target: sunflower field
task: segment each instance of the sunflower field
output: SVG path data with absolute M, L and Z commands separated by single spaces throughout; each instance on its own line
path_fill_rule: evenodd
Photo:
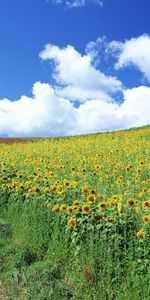
M 149 283 L 150 277 L 149 259 L 150 253 L 150 127 L 136 129 L 71 137 L 36 139 L 25 140 L 10 144 L 0 143 L 0 195 L 1 217 L 0 225 L 1 249 L 1 279 L 4 292 L 8 299 L 17 300 L 69 300 L 148 300 L 150 293 Z

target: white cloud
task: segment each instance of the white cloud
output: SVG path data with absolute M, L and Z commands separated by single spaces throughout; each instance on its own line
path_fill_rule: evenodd
M 134 88 L 125 90 L 124 93 L 124 98 L 125 100 L 120 107 L 119 114 L 121 118 L 125 116 L 126 116 L 133 119 L 133 123 L 131 123 L 131 126 L 141 126 L 146 124 L 150 124 L 150 87 L 143 86 L 139 86 Z
M 116 103 L 109 103 L 106 101 L 95 101 L 97 100 L 88 101 L 80 106 L 78 110 L 77 129 L 77 133 L 81 133 L 81 128 L 84 133 L 102 131 L 121 129 L 140 126 L 146 125 L 150 124 L 150 89 L 149 87 L 139 86 L 141 87 L 130 89 L 124 91 L 124 102 L 120 105 Z
M 105 100 L 94 100 L 88 101 L 80 105 L 78 108 L 74 107 L 72 102 L 63 98 L 58 97 L 55 93 L 54 89 L 48 84 L 36 82 L 33 87 L 33 97 L 29 98 L 23 95 L 18 101 L 11 101 L 6 99 L 0 100 L 0 136 L 39 136 L 52 136 L 71 135 L 96 132 L 98 131 L 113 130 L 145 125 L 150 123 L 150 88 L 143 86 L 129 90 L 124 91 L 124 100 L 123 104 L 112 103 Z
M 133 66 L 133 65 L 137 67 L 144 75 L 146 79 L 150 82 L 150 36 L 145 34 L 136 38 L 133 38 L 129 40 L 126 40 L 123 44 L 122 42 L 114 41 L 110 43 L 109 47 L 116 55 L 118 61 L 117 62 L 115 66 L 116 70 L 124 67 Z
M 0 99 L 0 136 L 52 136 L 71 135 L 96 132 L 101 131 L 121 129 L 150 124 L 150 87 L 142 86 L 130 89 L 123 89 L 122 84 L 117 78 L 107 76 L 96 68 L 92 63 L 91 47 L 89 47 L 90 51 L 83 55 L 78 52 L 71 46 L 61 49 L 57 46 L 47 45 L 39 56 L 44 60 L 50 60 L 54 61 L 54 71 L 55 83 L 54 87 L 47 83 L 36 82 L 33 86 L 32 97 L 23 96 L 18 100 L 11 101 L 7 99 Z M 123 104 L 118 104 L 112 97 L 112 92 L 121 90 L 123 94 Z M 80 101 L 79 107 L 75 107 L 75 99 Z M 121 50 L 122 44 L 118 45 Z M 115 45 L 115 51 L 118 49 Z
M 0 135 L 19 136 L 45 136 L 62 135 L 69 134 L 73 128 L 75 121 L 75 111 L 72 105 L 68 100 L 57 97 L 52 87 L 47 84 L 36 82 L 33 87 L 33 98 L 29 98 L 23 95 L 18 101 L 10 101 L 6 99 L 0 100 Z
M 108 76 L 98 70 L 92 65 L 91 56 L 88 54 L 83 56 L 78 52 L 73 47 L 69 45 L 65 48 L 60 48 L 54 45 L 48 44 L 40 54 L 40 57 L 44 60 L 53 60 L 55 68 L 54 71 L 54 77 L 58 86 L 55 89 L 56 93 L 60 96 L 66 97 L 72 100 L 78 100 L 84 102 L 90 99 L 106 99 L 110 98 L 109 94 L 122 90 L 122 84 L 116 77 Z
M 98 37 L 96 41 L 90 41 L 86 46 L 85 50 L 86 54 L 90 56 L 91 58 L 92 63 L 96 66 L 97 64 L 101 63 L 102 60 L 106 60 L 106 55 L 108 44 L 106 37 L 107 36 L 102 36 L 104 37 Z
M 101 8 L 103 5 L 103 0 L 52 0 L 51 2 L 56 5 L 61 5 L 59 4 L 63 5 L 68 8 L 76 8 L 85 6 L 86 4 L 92 2 L 90 3 L 94 3 L 100 6 Z M 50 2 L 50 0 L 46 0 L 49 2 Z

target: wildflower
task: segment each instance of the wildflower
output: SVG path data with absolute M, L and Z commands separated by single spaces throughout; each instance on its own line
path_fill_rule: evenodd
M 95 196 L 91 194 L 91 196 L 90 194 L 87 198 L 87 201 L 90 203 L 94 203 L 96 201 L 96 197 Z
M 92 195 L 96 193 L 95 189 L 91 189 L 90 192 Z
M 50 193 L 50 190 L 47 186 L 44 190 L 44 193 Z
M 52 211 L 55 212 L 59 212 L 60 209 L 58 205 L 54 205 L 56 206 L 53 206 Z
M 73 203 L 73 205 L 78 206 L 79 204 L 79 200 L 74 200 Z
M 70 186 L 70 182 L 68 181 L 64 181 L 64 185 L 65 187 L 69 187 Z
M 130 207 L 134 206 L 135 202 L 134 199 L 128 199 L 128 203 Z
M 67 207 L 67 210 L 66 208 L 67 213 L 71 215 L 72 213 L 73 215 L 74 211 L 73 207 L 69 206 L 71 207 Z
M 145 200 L 143 203 L 143 208 L 148 209 L 150 208 L 150 200 Z
M 64 204 L 63 203 L 60 207 L 60 211 L 63 212 L 67 210 L 67 206 Z
M 6 189 L 7 188 L 6 184 L 2 184 L 2 189 Z
M 126 168 L 127 172 L 128 171 L 132 168 L 132 165 L 128 165 Z
M 101 167 L 99 165 L 95 165 L 95 169 L 97 170 Z
M 146 216 L 142 216 L 144 217 L 142 218 L 144 223 L 146 224 L 150 223 L 150 215 L 144 215 Z
M 19 185 L 19 189 L 22 190 L 24 189 L 24 187 L 23 183 L 20 183 Z
M 145 232 L 141 230 L 140 231 L 136 233 L 137 238 L 140 240 L 144 240 L 145 238 Z
M 107 203 L 106 202 L 103 202 L 99 203 L 97 207 L 100 209 L 105 209 L 107 207 Z
M 36 186 L 33 188 L 33 192 L 39 193 L 40 191 L 40 187 Z
M 77 226 L 77 220 L 75 218 L 73 219 L 74 218 L 68 220 L 68 223 L 74 230 Z
M 72 207 L 74 211 L 75 211 L 79 209 L 79 206 L 77 205 L 73 205 Z
M 89 192 L 89 189 L 87 185 L 84 185 L 82 188 L 82 192 L 86 194 L 90 193 Z
M 56 189 L 56 190 L 59 195 L 63 194 L 64 192 L 63 188 L 60 186 Z
M 116 205 L 116 200 L 112 198 L 109 198 L 108 201 L 109 205 L 113 207 Z
M 89 205 L 86 205 L 86 204 L 82 206 L 82 211 L 84 214 L 88 214 L 89 213 L 91 209 L 90 209 Z
M 94 219 L 96 222 L 100 221 L 101 217 L 100 215 L 94 215 Z

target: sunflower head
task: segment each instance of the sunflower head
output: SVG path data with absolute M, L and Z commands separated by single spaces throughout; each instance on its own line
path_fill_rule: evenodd
M 136 235 L 139 240 L 144 240 L 145 238 L 145 232 L 142 230 L 141 230 L 137 232 Z
M 50 193 L 50 191 L 49 187 L 47 187 L 44 189 L 44 193 Z
M 96 201 L 96 197 L 92 194 L 91 194 L 87 197 L 87 201 L 90 203 L 94 203 Z
M 74 218 L 68 220 L 68 224 L 69 224 L 71 228 L 75 229 L 77 226 L 77 220 Z
M 134 206 L 135 202 L 134 199 L 128 199 L 128 203 L 130 207 Z
M 60 207 L 60 211 L 63 212 L 65 212 L 67 210 L 67 206 L 64 204 L 63 203 Z
M 148 209 L 150 208 L 150 200 L 145 200 L 143 203 L 143 208 Z
M 105 209 L 107 207 L 107 203 L 106 202 L 103 202 L 99 203 L 97 207 L 100 209 Z
M 54 205 L 56 206 L 53 206 L 52 211 L 55 212 L 59 212 L 60 209 L 58 205 Z
M 69 206 L 69 208 L 68 206 L 66 210 L 69 215 L 73 214 L 74 212 L 74 208 L 71 206 Z
M 40 191 L 40 187 L 39 186 L 35 186 L 33 189 L 33 192 L 39 193 Z
M 87 214 L 89 213 L 91 209 L 90 209 L 89 205 L 86 204 L 82 206 L 82 213 Z
M 142 218 L 144 223 L 147 224 L 149 224 L 150 222 L 150 214 L 148 215 L 143 216 L 143 218 Z

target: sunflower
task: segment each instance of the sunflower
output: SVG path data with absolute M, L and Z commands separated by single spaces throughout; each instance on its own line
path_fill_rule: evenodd
M 134 199 L 130 199 L 132 198 L 128 199 L 128 203 L 130 207 L 133 207 L 135 203 Z
M 39 193 L 40 191 L 40 187 L 39 186 L 35 186 L 33 189 L 33 192 Z
M 60 209 L 58 205 L 54 205 L 56 206 L 53 206 L 52 211 L 55 212 L 59 212 Z
M 70 226 L 71 227 L 74 229 L 77 227 L 77 220 L 74 218 L 71 219 L 70 220 L 69 218 L 68 223 Z
M 73 214 L 74 212 L 74 210 L 72 206 L 69 207 L 68 206 L 66 210 L 69 215 Z
M 91 189 L 90 192 L 93 196 L 94 193 L 95 195 L 96 193 L 95 189 Z
M 19 184 L 19 189 L 22 190 L 24 189 L 24 184 L 22 183 Z
M 126 168 L 127 172 L 128 171 L 133 167 L 130 165 L 128 165 Z
M 150 200 L 145 200 L 143 203 L 143 208 L 149 209 L 150 207 Z
M 143 216 L 143 218 L 142 218 L 144 223 L 146 224 L 150 223 L 150 214 L 148 215 Z
M 73 205 L 78 206 L 80 204 L 79 201 L 80 200 L 74 200 L 73 203 Z
M 116 205 L 116 200 L 112 198 L 109 198 L 108 201 L 109 205 L 113 207 Z
M 44 193 L 50 193 L 50 190 L 47 186 L 44 190 Z
M 97 207 L 100 209 L 105 209 L 107 207 L 107 203 L 106 202 L 103 202 L 99 203 Z
M 82 188 L 82 192 L 86 194 L 90 193 L 89 192 L 89 189 L 87 185 L 84 185 Z
M 65 187 L 69 187 L 70 186 L 70 182 L 69 181 L 65 181 L 64 179 L 64 185 Z
M 89 205 L 86 204 L 82 206 L 82 211 L 84 214 L 88 214 L 89 213 L 91 209 L 90 209 Z
M 75 211 L 79 210 L 79 206 L 77 205 L 73 205 L 72 207 L 74 211 Z
M 94 203 L 96 201 L 96 197 L 94 195 L 90 194 L 87 198 L 87 201 L 90 203 Z
M 94 215 L 94 218 L 95 222 L 99 222 L 101 218 L 101 216 L 99 215 Z
M 101 167 L 100 166 L 96 164 L 94 167 L 96 171 L 97 170 Z
M 63 212 L 67 210 L 67 206 L 64 204 L 63 203 L 60 207 L 60 211 Z
M 64 193 L 64 189 L 60 186 L 56 189 L 57 193 L 58 194 L 60 195 Z
M 137 232 L 136 235 L 139 240 L 144 240 L 145 238 L 145 232 L 142 230 L 141 230 Z

